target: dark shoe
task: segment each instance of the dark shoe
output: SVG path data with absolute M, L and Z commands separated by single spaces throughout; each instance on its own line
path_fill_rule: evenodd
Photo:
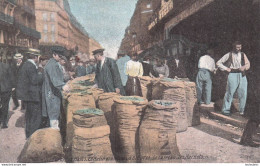
M 260 147 L 260 144 L 257 144 L 252 141 L 241 141 L 240 144 L 245 146 L 256 147 Z
M 227 116 L 231 116 L 231 113 L 226 113 L 222 112 L 223 115 Z

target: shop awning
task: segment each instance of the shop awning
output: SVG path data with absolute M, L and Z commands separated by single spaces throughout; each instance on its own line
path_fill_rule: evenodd
M 211 3 L 215 1 L 213 0 L 198 0 L 185 10 L 181 12 L 181 13 L 174 17 L 169 21 L 165 24 L 165 29 L 167 29 L 169 31 L 183 20 L 194 14 Z

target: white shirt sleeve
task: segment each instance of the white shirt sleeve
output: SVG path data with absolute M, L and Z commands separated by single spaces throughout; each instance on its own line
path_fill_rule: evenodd
M 220 68 L 220 70 L 224 71 L 228 69 L 228 67 L 224 66 L 223 63 L 225 63 L 229 58 L 230 53 L 228 53 L 224 55 L 217 63 L 218 68 Z

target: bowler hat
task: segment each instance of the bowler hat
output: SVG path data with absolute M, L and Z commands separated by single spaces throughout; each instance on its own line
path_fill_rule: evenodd
M 23 59 L 23 55 L 20 53 L 16 53 L 14 57 L 14 59 Z
M 93 53 L 93 55 L 100 53 L 103 53 L 104 49 L 99 49 L 95 50 L 91 53 Z

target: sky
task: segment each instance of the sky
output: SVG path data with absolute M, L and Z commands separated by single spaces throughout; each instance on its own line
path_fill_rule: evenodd
M 89 34 L 92 37 L 100 43 L 105 50 L 105 55 L 114 58 L 116 57 L 119 48 L 122 40 L 124 36 L 126 27 L 130 25 L 130 20 L 133 14 L 137 0 L 69 0 L 69 2 L 72 14 L 73 14 Z

